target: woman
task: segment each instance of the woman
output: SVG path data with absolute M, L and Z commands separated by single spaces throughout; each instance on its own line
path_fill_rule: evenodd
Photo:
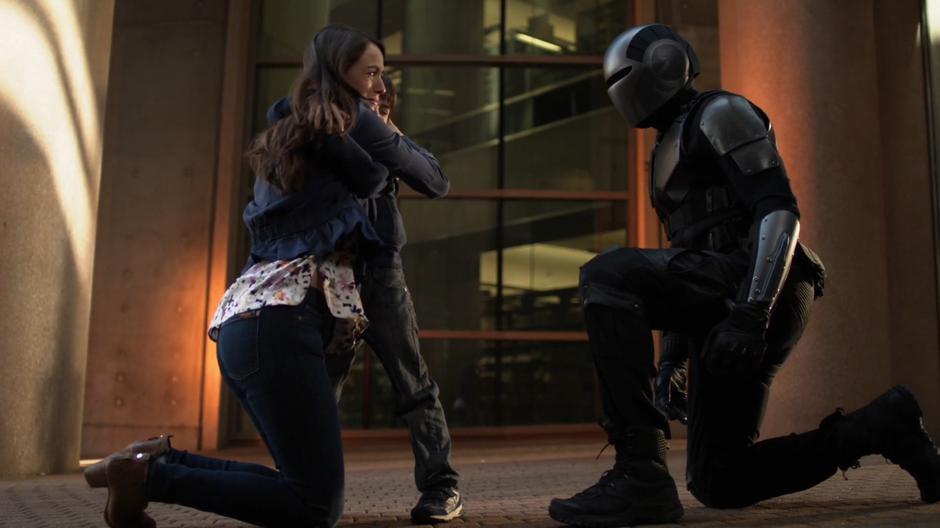
M 380 76 L 385 64 L 382 45 L 353 29 L 333 26 L 319 32 L 305 51 L 303 71 L 292 91 L 288 111 L 254 140 L 247 157 L 257 176 L 254 195 L 243 216 L 253 239 L 249 264 L 225 295 L 212 322 L 209 334 L 218 340 L 219 369 L 260 432 L 278 469 L 203 457 L 172 449 L 166 437 L 136 443 L 106 459 L 88 478 L 92 485 L 106 481 L 110 493 L 104 516 L 111 527 L 155 526 L 144 510 L 149 500 L 185 505 L 265 526 L 333 526 L 341 515 L 343 503 L 343 459 L 337 411 L 323 356 L 328 345 L 351 346 L 365 325 L 350 265 L 354 249 L 365 250 L 378 239 L 357 199 L 365 198 L 387 185 L 388 168 L 411 169 L 424 166 L 426 160 L 410 148 L 399 147 L 398 137 L 368 107 L 384 90 Z M 361 139 L 381 145 L 371 158 L 360 146 Z

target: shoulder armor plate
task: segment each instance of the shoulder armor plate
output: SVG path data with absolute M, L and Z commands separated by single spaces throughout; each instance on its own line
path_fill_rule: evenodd
M 707 103 L 700 116 L 700 128 L 715 150 L 719 155 L 723 155 L 744 144 L 766 137 L 768 133 L 768 126 L 746 99 L 735 95 L 727 94 L 718 96 Z
M 770 138 L 764 138 L 745 145 L 732 151 L 729 155 L 735 164 L 741 172 L 747 175 L 756 174 L 775 167 L 782 166 L 782 162 L 775 145 Z

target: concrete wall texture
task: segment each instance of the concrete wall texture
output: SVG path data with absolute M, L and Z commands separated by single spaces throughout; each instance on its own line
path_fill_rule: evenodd
M 117 2 L 114 17 L 114 38 L 103 166 L 82 445 L 83 456 L 102 456 L 137 438 L 168 432 L 175 434 L 174 445 L 184 449 L 197 448 L 201 413 L 203 350 L 205 342 L 208 266 L 212 225 L 227 4 L 225 0 Z
M 802 209 L 802 239 L 819 252 L 830 271 L 826 294 L 814 309 L 811 323 L 800 344 L 776 380 L 763 437 L 810 428 L 837 406 L 854 409 L 897 382 L 911 386 L 922 401 L 931 431 L 940 433 L 940 409 L 936 298 L 926 104 L 919 34 L 920 2 L 909 0 L 886 4 L 872 1 L 776 2 L 765 0 L 719 0 L 719 10 L 723 88 L 746 95 L 768 112 L 776 128 L 778 142 Z
M 0 212 L 0 350 L 5 378 L 0 383 L 0 407 L 3 417 L 0 444 L 0 474 L 31 474 L 75 469 L 78 463 L 96 225 L 102 146 L 102 133 L 111 40 L 113 2 L 108 0 L 7 0 L 0 3 L 0 161 Z

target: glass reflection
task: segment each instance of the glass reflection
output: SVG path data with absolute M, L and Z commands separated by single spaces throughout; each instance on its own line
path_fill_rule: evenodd
M 500 16 L 500 0 L 382 0 L 382 35 L 389 55 L 406 54 L 499 54 Z
M 415 67 L 396 70 L 391 76 L 400 94 L 399 104 L 393 118 L 405 133 L 436 156 L 451 179 L 452 188 L 491 188 L 497 185 L 498 92 L 499 72 L 497 68 L 476 68 L 454 67 L 441 68 Z
M 502 330 L 583 331 L 578 285 L 580 267 L 597 254 L 612 247 L 623 246 L 626 241 L 625 221 L 627 212 L 625 202 L 599 202 L 515 201 L 504 204 L 503 249 L 501 253 L 492 250 L 482 255 L 483 282 L 496 279 L 495 266 L 498 257 L 502 259 L 502 303 L 498 311 L 502 318 Z
M 602 54 L 611 41 L 627 27 L 627 12 L 629 3 L 621 0 L 507 0 L 506 41 L 506 54 L 524 54 L 553 55 L 572 54 L 589 55 Z
M 342 24 L 350 26 L 375 37 L 378 23 L 378 3 L 372 0 L 262 0 L 260 7 L 260 24 L 257 41 L 257 54 L 260 59 L 301 59 L 303 51 L 316 32 L 328 24 Z
M 596 190 L 625 190 L 627 185 L 627 129 L 608 98 L 601 71 L 596 69 L 514 68 L 505 70 L 506 98 L 505 108 L 506 130 L 506 166 L 505 187 L 512 188 L 558 189 L 575 191 Z
M 290 89 L 300 72 L 300 68 L 287 67 L 285 68 L 267 68 L 259 69 L 256 79 L 256 91 L 252 125 L 253 135 L 268 127 L 266 113 L 270 106 L 289 93 Z
M 495 289 L 481 283 L 481 254 L 497 246 L 497 201 L 442 200 L 438 201 L 420 200 L 401 200 L 400 207 L 408 235 L 408 242 L 402 253 L 407 282 L 416 308 L 418 324 L 423 328 L 473 330 L 488 330 L 495 328 Z
M 539 201 L 401 200 L 401 208 L 410 239 L 403 252 L 406 275 L 421 326 L 428 329 L 497 330 L 496 317 L 501 312 L 503 330 L 552 330 L 579 331 L 583 329 L 577 295 L 578 268 L 602 250 L 626 243 L 626 202 Z M 504 224 L 498 225 L 498 206 L 503 208 Z M 498 265 L 502 258 L 502 283 Z M 504 297 L 499 305 L 499 287 Z M 501 238 L 503 250 L 498 251 Z

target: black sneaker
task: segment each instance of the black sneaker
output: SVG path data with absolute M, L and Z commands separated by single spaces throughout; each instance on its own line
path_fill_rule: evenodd
M 642 480 L 630 475 L 617 467 L 604 473 L 597 483 L 568 499 L 552 499 L 549 508 L 549 514 L 552 519 L 572 526 L 587 527 L 610 527 L 643 524 L 676 522 L 683 516 L 684 511 L 678 497 L 675 483 L 667 473 L 665 479 Z
M 424 492 L 411 512 L 411 519 L 417 524 L 430 524 L 448 522 L 461 516 L 463 511 L 462 497 L 456 488 L 444 488 L 446 489 L 429 490 Z

